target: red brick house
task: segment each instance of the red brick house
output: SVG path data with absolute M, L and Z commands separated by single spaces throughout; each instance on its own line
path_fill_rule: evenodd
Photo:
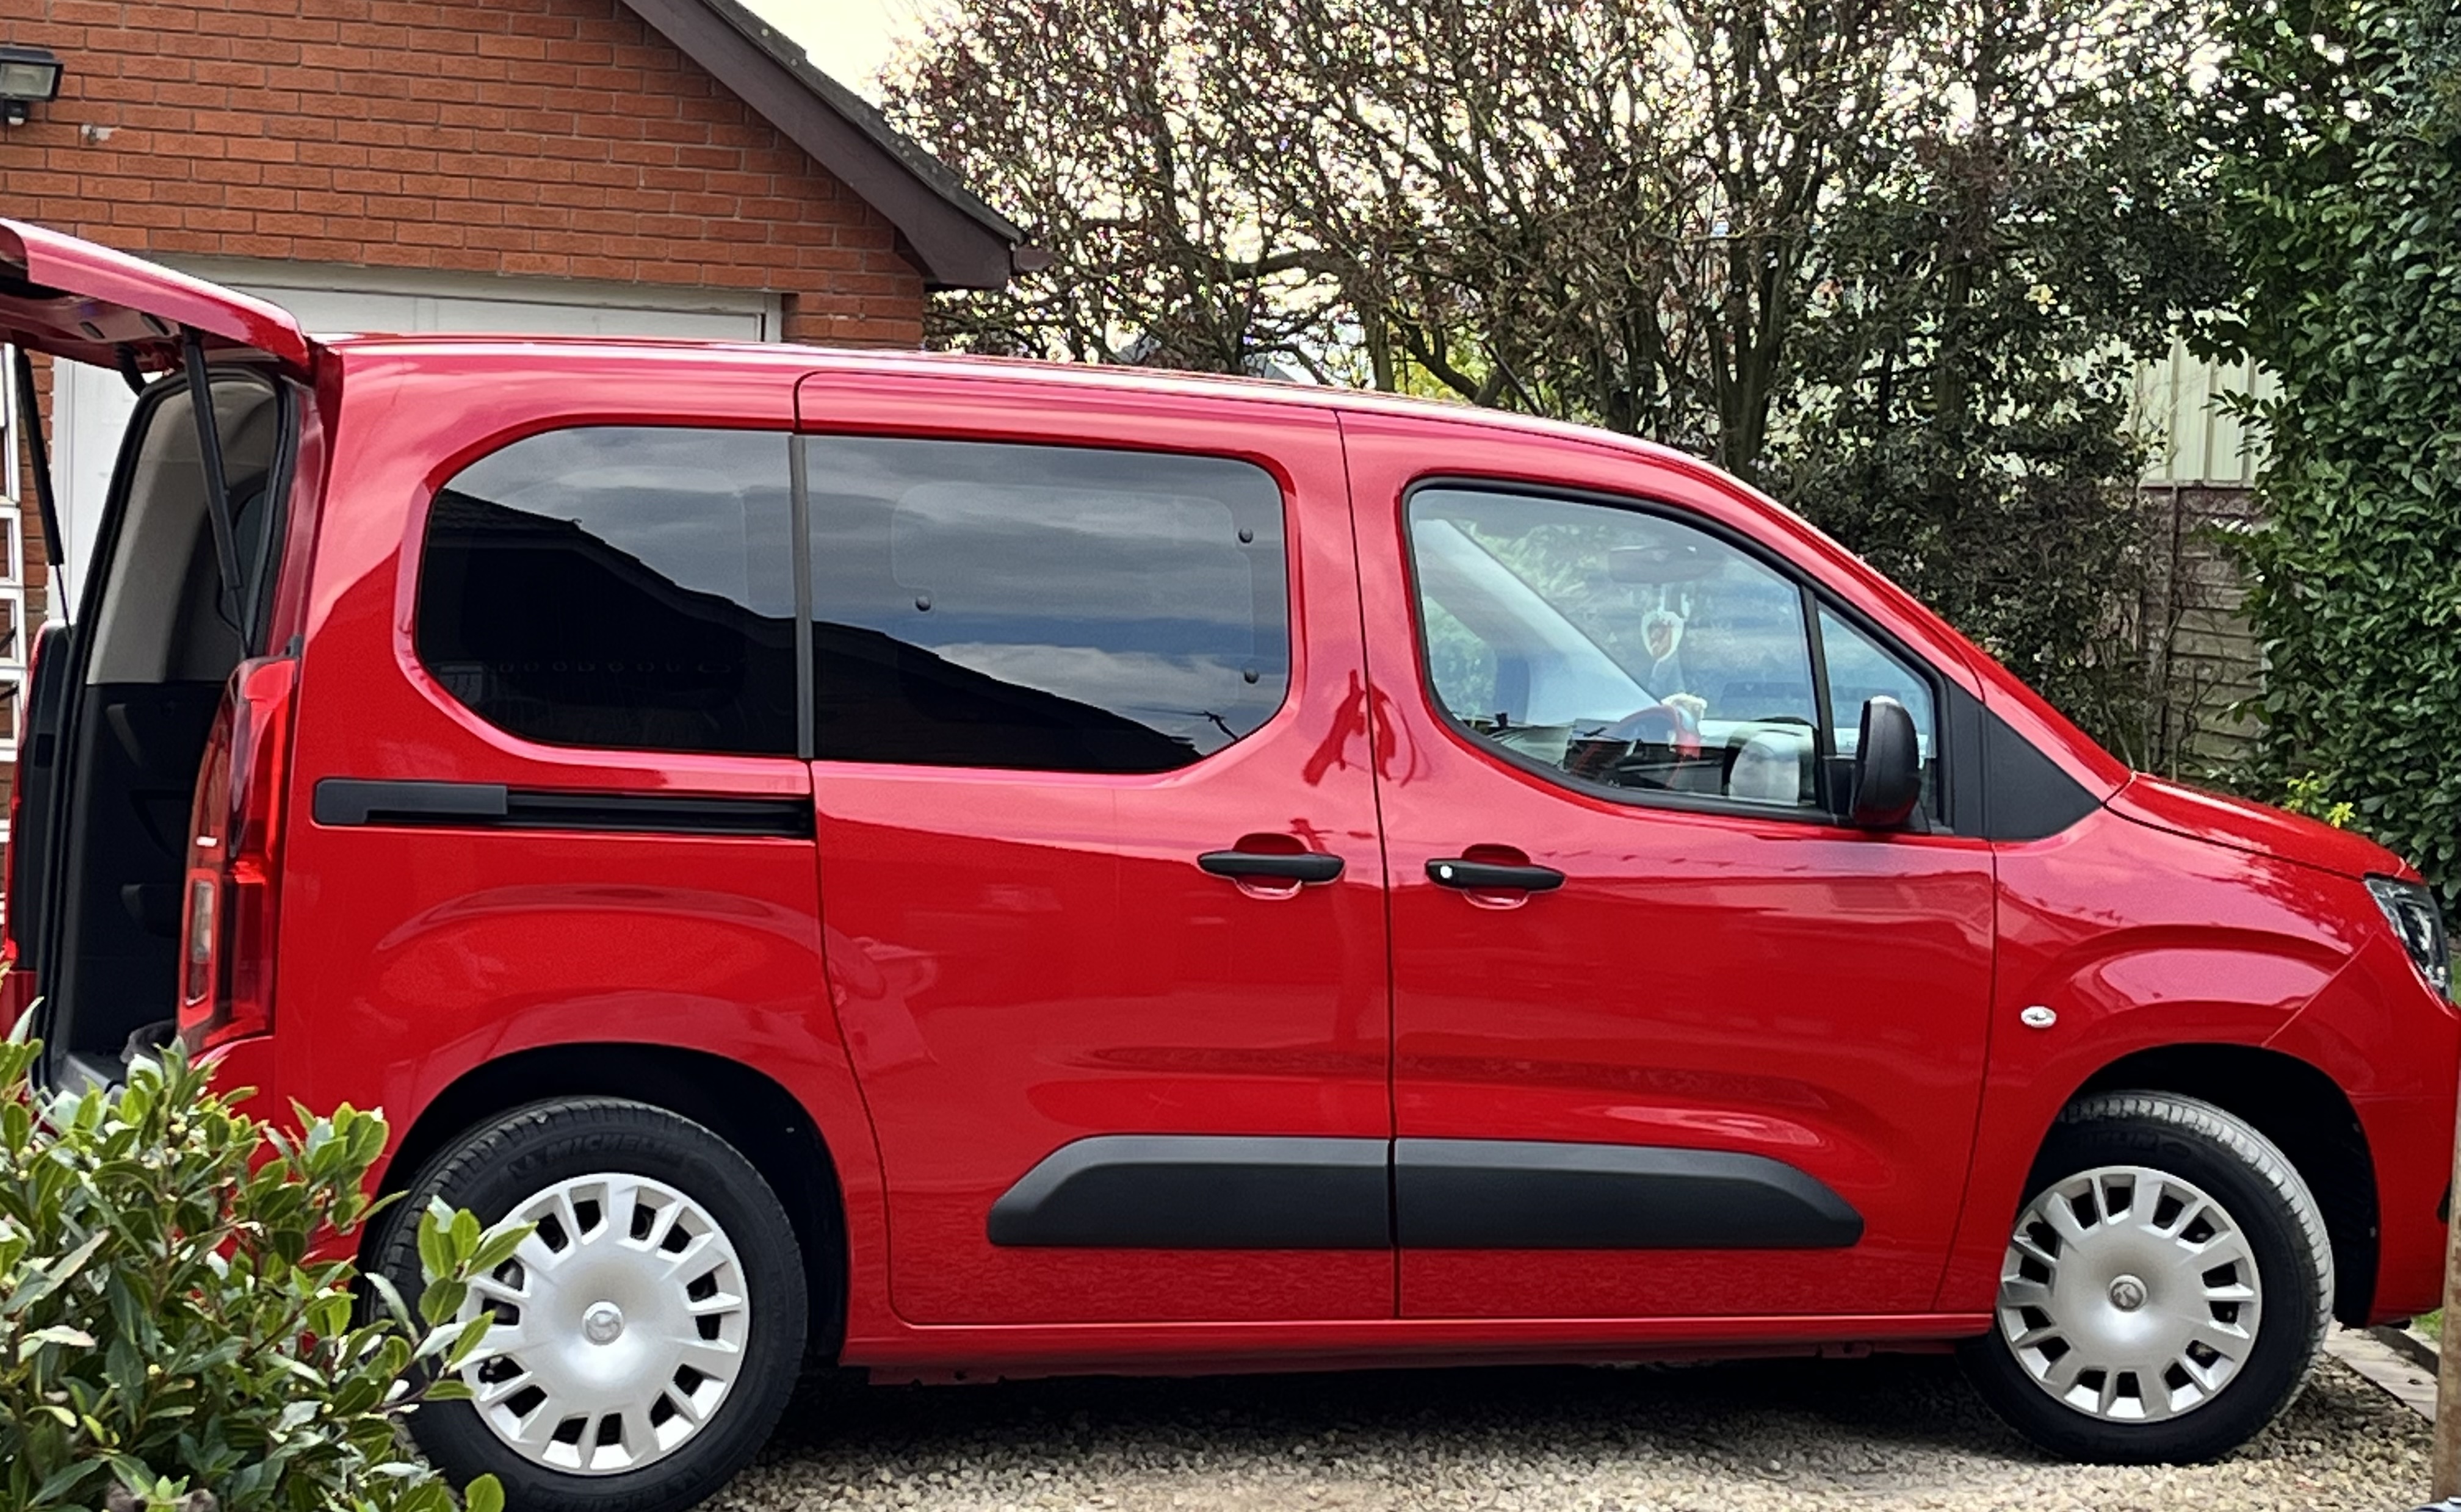
M 313 330 L 565 331 L 917 345 L 929 288 L 998 287 L 1027 250 L 1016 228 L 734 0 L 16 0 L 0 14 L 0 45 L 49 49 L 64 65 L 60 96 L 0 132 L 0 214 L 37 221 L 266 295 L 290 308 Z M 90 538 L 128 397 L 117 378 L 80 370 L 49 399 L 73 593 L 78 546 Z M 32 611 L 42 615 L 39 548 L 23 544 Z

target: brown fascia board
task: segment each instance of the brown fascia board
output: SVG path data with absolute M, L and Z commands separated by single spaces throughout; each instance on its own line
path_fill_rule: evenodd
M 1015 271 L 1041 265 L 1038 249 L 1023 246 L 1023 232 L 972 193 L 946 165 L 890 126 L 873 107 L 811 63 L 803 51 L 734 0 L 623 0 L 626 5 L 891 223 L 920 266 L 928 287 L 997 289 Z

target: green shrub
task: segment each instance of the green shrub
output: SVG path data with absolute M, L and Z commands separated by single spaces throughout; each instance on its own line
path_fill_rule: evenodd
M 351 1264 L 310 1256 L 319 1235 L 353 1232 L 374 1211 L 363 1182 L 386 1138 L 381 1117 L 345 1107 L 288 1137 L 237 1110 L 178 1049 L 132 1065 L 123 1089 L 51 1095 L 32 1084 L 35 1044 L 0 1043 L 0 1508 L 102 1508 L 114 1512 L 450 1512 L 450 1489 L 407 1448 L 399 1420 L 420 1402 L 467 1395 L 450 1370 L 479 1346 L 486 1322 L 453 1323 L 470 1277 L 501 1265 L 527 1229 L 483 1234 L 472 1214 L 434 1211 L 419 1218 L 429 1281 L 416 1321 L 387 1288 L 371 1322 L 355 1315 Z M 472 1512 L 500 1512 L 502 1492 L 490 1479 L 468 1488 Z
M 2267 663 L 2259 736 L 2242 785 L 2349 821 L 2416 862 L 2450 906 L 2461 898 L 2461 763 L 2453 755 L 2461 722 L 2461 11 L 2449 0 L 2269 0 L 2221 12 L 2230 52 L 2216 96 L 2228 227 L 2243 278 L 2236 319 L 2219 323 L 2214 339 L 2279 375 L 2279 394 L 2250 407 L 2269 455 L 2258 483 L 2260 523 L 2236 542 L 2253 586 L 2246 604 Z

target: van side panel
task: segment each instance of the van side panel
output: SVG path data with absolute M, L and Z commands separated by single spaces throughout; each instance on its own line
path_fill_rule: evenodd
M 536 348 L 508 345 L 345 356 L 323 515 L 304 612 L 272 1043 L 232 1047 L 225 1058 L 280 1105 L 383 1107 L 398 1139 L 438 1094 L 484 1061 L 529 1048 L 603 1042 L 686 1047 L 743 1061 L 787 1088 L 827 1141 L 846 1201 L 853 1307 L 885 1308 L 886 1273 L 877 1161 L 824 988 L 811 841 L 789 833 L 712 832 L 708 813 L 809 812 L 809 771 L 796 758 L 576 750 L 531 743 L 496 730 L 454 698 L 419 663 L 413 643 L 420 543 L 431 497 L 471 460 L 542 430 L 592 425 L 791 430 L 794 376 L 713 353 L 663 351 L 628 364 L 594 358 L 564 373 Z M 329 780 L 469 784 L 530 795 L 530 819 L 479 827 L 449 814 L 412 823 L 381 802 L 317 806 L 317 785 Z M 572 828 L 576 800 L 603 829 Z
M 812 378 L 800 390 L 809 461 L 820 709 L 814 783 L 831 986 L 890 1181 L 894 1300 L 901 1319 L 928 1327 L 1390 1318 L 1394 1295 L 1385 1164 L 1391 1128 L 1384 894 L 1342 454 L 1329 415 L 1292 405 L 1089 395 L 1063 408 L 1034 385 Z M 937 586 L 936 617 L 968 616 L 947 634 L 1055 640 L 998 698 L 1046 696 L 1035 717 L 1118 719 L 1094 727 L 1135 758 L 1106 772 L 1093 748 L 1042 740 L 954 677 L 904 703 L 935 658 L 927 612 L 888 585 Z M 1159 690 L 1213 712 L 1225 742 L 1171 754 L 1165 696 L 1082 704 L 1129 686 L 1152 695 L 1142 663 L 1218 653 L 1223 625 L 1252 634 L 1246 683 L 1183 674 Z M 977 520 L 1000 519 L 997 574 L 968 568 L 946 545 L 964 526 L 892 544 L 952 490 L 959 477 Z M 1334 864 L 1315 881 L 1243 883 L 1202 867 L 1206 854 L 1274 847 Z M 1101 532 L 1104 499 L 1133 499 L 1145 532 L 1132 559 Z M 900 659 L 899 682 L 867 677 L 861 636 L 877 634 Z M 1221 600 L 1225 557 L 1272 607 Z M 1053 665 L 1070 654 L 1107 656 L 1101 678 L 1067 682 Z M 1175 603 L 1146 601 L 1124 559 L 1173 585 Z M 896 1340 L 850 1331 L 847 1357 L 867 1364 Z M 1178 512 L 1200 488 L 1219 516 Z

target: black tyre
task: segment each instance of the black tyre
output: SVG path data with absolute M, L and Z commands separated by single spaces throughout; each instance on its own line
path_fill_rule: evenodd
M 799 1375 L 807 1325 L 806 1281 L 793 1227 L 768 1184 L 741 1155 L 706 1128 L 661 1109 L 628 1101 L 594 1098 L 544 1102 L 516 1110 L 455 1141 L 416 1176 L 374 1256 L 375 1267 L 414 1301 L 421 1288 L 415 1219 L 435 1197 L 494 1224 L 517 1213 L 540 1225 L 519 1255 L 472 1292 L 470 1307 L 495 1310 L 487 1346 L 463 1373 L 480 1400 L 423 1406 L 409 1424 L 421 1451 L 457 1483 L 492 1472 L 522 1512 L 679 1512 L 711 1497 L 759 1451 L 774 1428 Z
M 2086 1097 L 2064 1112 L 2039 1158 L 2006 1252 L 1992 1331 L 1961 1352 L 1979 1390 L 2013 1427 L 2048 1451 L 2073 1459 L 2125 1463 L 2199 1461 L 2227 1454 L 2258 1434 L 2294 1399 L 2322 1346 L 2334 1291 L 2333 1258 L 2321 1212 L 2304 1182 L 2279 1148 L 2243 1121 L 2211 1103 L 2160 1093 L 2121 1093 Z

